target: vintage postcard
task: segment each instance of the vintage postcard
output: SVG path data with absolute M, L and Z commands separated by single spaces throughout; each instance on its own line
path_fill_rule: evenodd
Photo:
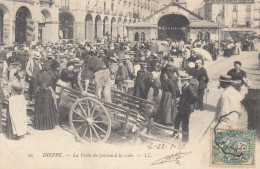
M 0 0 L 0 169 L 164 169 L 187 169 L 260 168 L 260 16 L 260 0 Z

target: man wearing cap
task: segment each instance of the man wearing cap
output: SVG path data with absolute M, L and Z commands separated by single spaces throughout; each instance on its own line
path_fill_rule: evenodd
M 125 54 L 124 57 L 126 67 L 128 71 L 129 77 L 132 79 L 134 79 L 135 75 L 134 74 L 134 68 L 133 64 L 130 59 L 130 56 L 127 54 Z
M 243 82 L 243 78 L 246 78 L 246 72 L 241 69 L 241 65 L 242 65 L 240 61 L 235 61 L 234 64 L 234 68 L 228 71 L 227 74 L 227 75 L 231 76 L 232 80 L 242 80 Z
M 123 82 L 124 80 L 128 80 L 130 79 L 127 68 L 124 63 L 126 61 L 122 58 L 119 58 L 121 59 L 117 62 L 119 62 L 119 66 L 117 71 L 116 74 L 115 79 L 115 83 L 116 83 L 119 90 L 122 91 L 123 91 Z
M 147 98 L 150 87 L 151 87 L 153 78 L 151 73 L 148 71 L 147 70 L 147 63 L 143 62 L 141 64 L 141 70 L 138 71 L 137 74 L 136 80 L 134 86 L 134 96 L 136 96 L 146 100 Z
M 36 76 L 39 71 L 42 70 L 42 66 L 40 62 L 41 56 L 41 54 L 37 51 L 33 51 L 27 63 L 26 68 L 26 73 L 29 78 L 28 77 L 29 83 L 29 87 L 28 91 L 29 93 L 29 97 L 30 101 L 33 101 L 34 96 L 36 88 L 37 88 L 36 83 Z
M 188 142 L 189 140 L 189 120 L 192 109 L 192 104 L 194 104 L 196 102 L 197 98 L 197 96 L 193 88 L 190 84 L 189 81 L 191 78 L 191 77 L 187 75 L 182 75 L 184 76 L 180 76 L 181 82 L 183 86 L 182 87 L 182 93 L 180 97 L 179 105 L 178 109 L 178 113 L 175 119 L 174 126 L 175 129 L 179 130 L 181 122 L 182 124 L 182 131 L 188 134 L 182 134 L 182 142 Z M 173 135 L 174 136 L 177 132 L 174 132 Z
M 86 56 L 86 57 L 82 66 L 82 68 L 81 79 L 85 81 L 85 90 L 81 93 L 86 96 L 89 84 L 89 79 L 94 76 L 94 80 L 96 87 L 96 95 L 101 98 L 102 87 L 103 89 L 104 87 L 104 96 L 105 101 L 110 102 L 111 102 L 110 83 L 110 72 L 103 61 L 101 61 L 98 57 L 94 56 L 94 53 L 92 53 L 91 56 Z
M 207 72 L 207 70 L 203 67 L 202 60 L 197 60 L 195 63 L 197 69 L 195 75 L 194 74 L 195 78 L 199 81 L 198 92 L 198 108 L 202 111 L 204 111 L 204 103 L 203 99 L 205 94 L 205 90 L 207 87 L 208 81 L 209 83 L 209 78 Z

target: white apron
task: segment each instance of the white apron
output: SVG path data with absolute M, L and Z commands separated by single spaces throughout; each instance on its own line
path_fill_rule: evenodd
M 9 111 L 11 123 L 12 124 L 13 134 L 19 136 L 25 135 L 27 132 L 27 116 L 26 105 L 26 101 L 23 95 L 14 95 L 16 96 L 11 96 L 9 99 Z

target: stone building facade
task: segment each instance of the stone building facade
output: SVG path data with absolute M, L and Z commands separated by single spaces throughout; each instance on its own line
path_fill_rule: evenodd
M 59 37 L 62 39 L 72 39 L 79 42 L 86 41 L 95 41 L 106 35 L 110 34 L 113 40 L 119 37 L 122 39 L 128 37 L 128 25 L 141 21 L 142 18 L 151 14 L 155 10 L 157 1 L 153 0 L 88 0 L 84 1 L 80 0 L 56 0 L 56 2 L 59 6 L 59 19 L 60 17 Z
M 259 27 L 260 17 L 259 19 L 260 14 L 259 12 L 260 8 L 259 3 L 260 5 L 260 0 L 204 0 L 205 4 L 204 6 L 205 14 L 205 19 L 212 21 L 221 25 L 226 26 L 226 28 L 222 29 L 225 33 L 232 32 L 255 32 L 260 33 Z
M 36 42 L 40 41 L 44 43 L 51 42 L 58 42 L 58 7 L 54 4 L 52 0 L 1 0 L 0 3 L 0 44 L 7 46 L 12 45 L 16 42 L 17 43 L 25 43 L 29 44 L 33 41 Z

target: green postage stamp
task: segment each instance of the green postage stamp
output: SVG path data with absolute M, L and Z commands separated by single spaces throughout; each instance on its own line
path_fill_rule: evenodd
M 249 167 L 255 165 L 255 132 L 251 130 L 234 130 L 214 129 L 212 133 L 211 148 L 212 152 L 211 157 L 211 166 L 221 166 L 226 167 L 241 166 Z

